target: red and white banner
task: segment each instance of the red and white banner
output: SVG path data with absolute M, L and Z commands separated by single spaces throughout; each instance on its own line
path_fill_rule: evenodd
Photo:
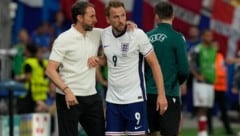
M 231 57 L 235 56 L 237 50 L 238 50 L 240 43 L 239 45 L 240 37 L 240 7 L 235 7 L 232 5 L 222 0 L 215 0 L 213 4 L 212 16 L 211 23 L 211 27 L 215 32 L 215 36 L 218 41 L 220 41 L 219 43 L 221 47 L 220 49 L 225 53 L 227 57 Z
M 232 5 L 226 0 L 194 0 L 194 2 L 191 0 L 168 0 L 173 4 L 175 12 L 175 19 L 173 23 L 173 27 L 178 31 L 182 32 L 187 39 L 188 28 L 192 25 L 198 25 L 201 30 L 203 29 L 210 28 L 215 32 L 215 37 L 216 41 L 220 44 L 220 51 L 226 56 L 234 56 L 239 48 L 240 30 L 240 7 L 236 7 Z M 137 25 L 145 31 L 148 31 L 155 27 L 154 18 L 154 5 L 159 1 L 153 0 L 122 0 L 126 7 L 128 19 L 133 21 L 137 23 Z M 108 26 L 105 15 L 105 5 L 110 0 L 87 0 L 95 5 L 97 16 L 98 22 L 95 27 L 104 27 Z M 71 18 L 71 5 L 77 0 L 60 0 L 61 9 L 65 14 L 70 21 Z M 44 0 L 18 0 L 25 4 L 34 7 L 38 7 L 43 5 Z

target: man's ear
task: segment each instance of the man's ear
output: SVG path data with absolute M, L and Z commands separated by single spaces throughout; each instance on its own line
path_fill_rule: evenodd
M 155 16 L 155 20 L 157 23 L 160 22 L 160 19 L 158 15 L 156 13 Z
M 172 22 L 174 20 L 175 16 L 174 12 L 171 18 Z
M 110 23 L 110 21 L 108 16 L 106 16 L 106 21 L 109 25 Z
M 81 22 L 83 21 L 83 15 L 77 15 L 77 20 Z

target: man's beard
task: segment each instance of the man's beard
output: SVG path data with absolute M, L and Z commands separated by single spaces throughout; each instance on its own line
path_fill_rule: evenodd
M 93 28 L 94 27 L 86 24 L 83 24 L 83 29 L 86 31 L 92 31 Z
M 126 25 L 122 24 L 119 25 L 124 26 L 124 28 L 122 29 L 117 28 L 119 27 L 113 27 L 114 30 L 118 33 L 123 33 L 121 32 L 125 31 Z

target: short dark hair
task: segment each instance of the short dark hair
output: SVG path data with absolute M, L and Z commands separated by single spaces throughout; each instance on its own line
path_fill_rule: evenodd
M 109 1 L 109 2 L 105 10 L 106 17 L 107 15 L 109 18 L 110 12 L 110 8 L 115 7 L 113 8 L 123 7 L 125 9 L 124 3 L 122 1 L 118 0 L 113 0 Z
M 93 7 L 95 6 L 91 3 L 84 1 L 78 1 L 76 2 L 72 5 L 71 12 L 72 17 L 73 21 L 73 23 L 76 23 L 77 21 L 77 16 L 80 15 L 84 15 L 86 12 L 87 7 Z
M 38 52 L 38 48 L 36 44 L 32 42 L 30 43 L 28 43 L 25 47 L 27 51 L 32 55 L 29 56 L 33 57 L 36 56 L 37 52 Z
M 202 31 L 202 35 L 203 35 L 209 32 L 212 32 L 212 30 L 207 28 L 203 30 Z
M 162 1 L 158 3 L 155 7 L 155 12 L 159 17 L 161 19 L 168 19 L 172 18 L 173 14 L 173 8 L 171 4 L 168 2 Z

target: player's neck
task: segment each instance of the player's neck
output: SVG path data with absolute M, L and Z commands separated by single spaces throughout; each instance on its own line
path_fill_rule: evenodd
M 123 31 L 117 31 L 116 29 L 112 28 L 112 32 L 115 37 L 119 37 L 123 35 L 126 31 L 127 29 L 127 25 Z
M 114 29 L 113 28 L 112 32 L 115 37 L 117 37 L 123 32 L 118 31 Z
M 172 25 L 172 20 L 168 19 L 170 20 L 161 20 L 160 23 L 164 23 Z

